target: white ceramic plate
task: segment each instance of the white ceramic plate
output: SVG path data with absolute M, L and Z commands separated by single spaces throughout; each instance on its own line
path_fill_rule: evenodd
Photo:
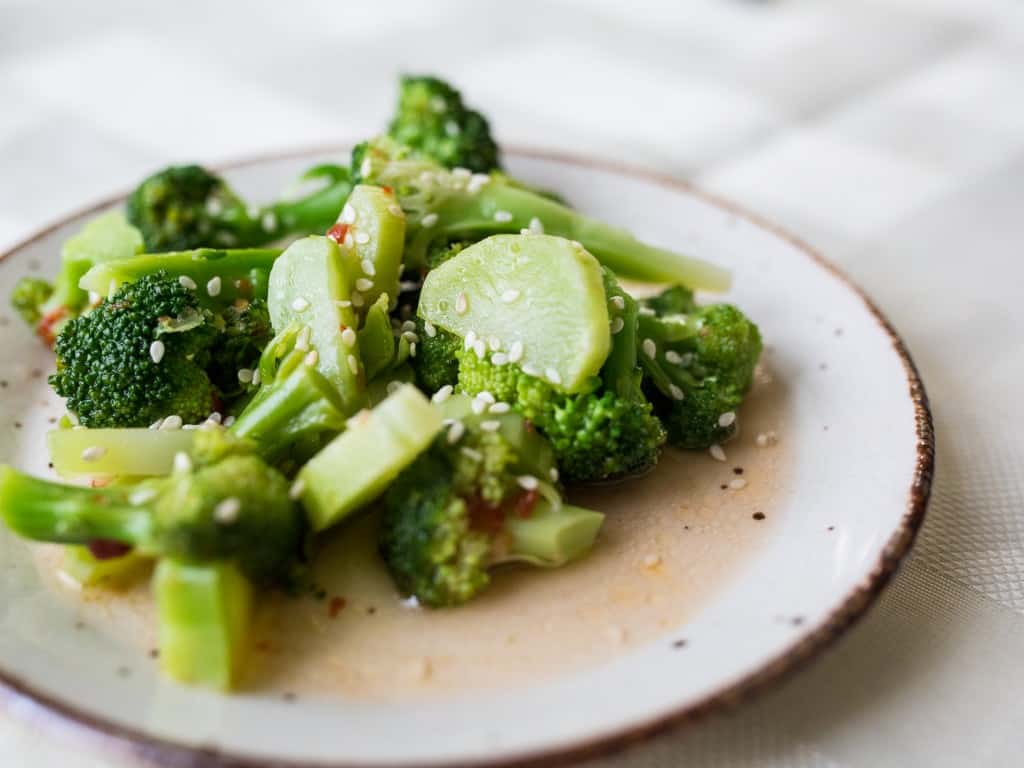
M 932 468 L 932 431 L 925 395 L 910 359 L 891 327 L 861 293 L 812 251 L 770 225 L 667 179 L 592 162 L 519 152 L 507 160 L 512 174 L 565 194 L 578 208 L 628 227 L 644 238 L 726 265 L 734 271 L 736 285 L 729 297 L 759 322 L 768 346 L 764 366 L 725 464 L 703 455 L 670 454 L 649 478 L 582 493 L 588 503 L 613 513 L 605 539 L 592 559 L 557 574 L 504 573 L 484 600 L 443 614 L 410 611 L 399 605 L 368 544 L 355 555 L 347 543 L 372 533 L 369 520 L 329 544 L 320 578 L 347 606 L 333 621 L 324 603 L 268 601 L 263 608 L 252 676 L 239 694 L 224 697 L 163 682 L 149 653 L 153 641 L 144 587 L 117 598 L 77 593 L 56 576 L 54 553 L 0 533 L 0 676 L 14 692 L 72 718 L 167 754 L 199 749 L 197 764 L 264 762 L 321 766 L 551 764 L 612 749 L 742 698 L 796 667 L 837 637 L 877 596 L 910 546 L 925 510 Z M 51 357 L 6 309 L 2 311 L 0 459 L 45 475 L 44 434 L 61 410 L 45 385 Z M 0 269 L 0 295 L 26 272 L 54 273 L 61 242 L 106 202 L 37 235 L 7 254 Z M 305 166 L 326 153 L 304 153 L 236 164 L 228 175 L 247 199 L 270 199 Z

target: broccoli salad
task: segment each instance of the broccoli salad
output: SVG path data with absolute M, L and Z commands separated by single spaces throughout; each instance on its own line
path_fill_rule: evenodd
M 177 681 L 230 690 L 243 673 L 255 590 L 280 589 L 298 596 L 317 591 L 311 575 L 320 534 L 365 512 L 378 516 L 378 550 L 400 596 L 426 609 L 452 608 L 481 594 L 501 563 L 557 568 L 586 555 L 597 542 L 604 517 L 567 501 L 571 485 L 629 478 L 653 469 L 665 447 L 714 451 L 737 431 L 736 413 L 750 388 L 762 345 L 757 326 L 732 304 L 696 302 L 694 292 L 727 289 L 730 275 L 716 266 L 652 245 L 571 207 L 556 194 L 507 176 L 486 118 L 464 104 L 458 91 L 435 77 L 402 77 L 396 113 L 385 132 L 356 146 L 348 166 L 321 163 L 299 177 L 317 188 L 306 196 L 257 206 L 245 201 L 216 173 L 196 165 L 169 167 L 140 182 L 122 210 L 101 214 L 65 243 L 55 282 L 25 277 L 11 298 L 23 319 L 56 354 L 51 386 L 67 403 L 67 416 L 47 438 L 53 468 L 70 483 L 55 483 L 0 465 L 0 514 L 11 530 L 28 539 L 66 544 L 65 569 L 86 586 L 153 573 L 162 670 Z M 661 284 L 662 293 L 635 299 L 619 279 Z

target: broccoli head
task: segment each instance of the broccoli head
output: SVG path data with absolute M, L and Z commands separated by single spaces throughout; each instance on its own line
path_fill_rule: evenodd
M 498 146 L 492 137 L 488 121 L 478 112 L 466 107 L 459 92 L 447 83 L 435 77 L 425 76 L 403 76 L 400 81 L 397 111 L 388 128 L 389 135 L 413 149 L 419 154 L 449 168 L 461 167 L 476 172 L 488 172 L 500 168 Z
M 640 359 L 646 374 L 645 389 L 667 429 L 669 442 L 675 446 L 690 449 L 704 449 L 728 439 L 737 431 L 736 413 L 752 383 L 754 371 L 762 348 L 762 340 L 757 326 L 735 307 L 727 304 L 697 305 L 690 290 L 676 286 L 653 298 L 643 300 L 639 324 L 639 336 L 644 353 Z
M 222 400 L 229 400 L 247 393 L 249 388 L 246 383 L 239 381 L 238 370 L 252 369 L 259 360 L 265 347 L 273 337 L 269 311 L 266 301 L 259 299 L 238 299 L 223 310 L 215 319 L 215 324 L 219 331 L 210 349 L 210 361 L 207 372 L 218 391 Z
M 446 385 L 457 385 L 459 364 L 457 354 L 464 346 L 461 338 L 431 324 L 432 333 L 428 333 L 425 321 L 417 316 L 414 321 L 416 325 L 415 332 L 418 338 L 417 355 L 408 359 L 415 373 L 417 384 L 430 395 Z

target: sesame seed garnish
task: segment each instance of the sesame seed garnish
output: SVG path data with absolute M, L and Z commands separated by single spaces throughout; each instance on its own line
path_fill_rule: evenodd
M 105 448 L 98 446 L 90 446 L 81 451 L 81 460 L 88 462 L 93 462 L 98 460 L 104 456 L 107 452 Z
M 718 419 L 718 425 L 723 428 L 727 428 L 733 425 L 736 420 L 736 414 L 732 410 L 721 414 Z
M 206 289 L 209 296 L 214 297 L 218 296 L 221 292 L 222 286 L 222 281 L 219 276 L 215 276 L 208 281 L 206 285 Z
M 549 475 L 552 482 L 558 482 L 559 478 L 559 472 L 556 467 L 552 467 L 549 471 Z
M 353 292 L 350 297 L 351 303 L 354 307 L 359 308 L 363 307 L 365 302 L 364 298 L 361 293 L 357 292 Z
M 164 356 L 165 352 L 165 346 L 163 342 L 159 340 L 154 340 L 149 347 L 149 355 L 154 363 L 160 363 Z
M 354 239 L 351 230 L 346 232 L 341 244 L 343 246 L 347 249 L 351 249 L 354 244 Z
M 524 347 L 521 341 L 515 341 L 510 347 L 508 355 L 509 362 L 515 363 L 521 360 L 524 352 Z
M 454 420 L 450 425 L 448 429 L 446 438 L 449 444 L 454 444 L 458 442 L 465 433 L 465 426 L 462 421 Z
M 183 421 L 181 417 L 177 415 L 170 415 L 163 419 L 159 428 L 162 430 L 173 430 L 180 429 L 183 423 Z
M 516 478 L 516 480 L 518 485 L 525 490 L 530 491 L 536 490 L 539 485 L 539 481 L 534 475 L 523 475 Z
M 653 554 L 654 553 L 646 555 L 643 561 L 643 566 L 647 569 L 653 569 L 658 567 L 662 562 L 661 555 Z
M 150 487 L 144 487 L 133 491 L 129 497 L 129 502 L 134 506 L 140 506 L 154 499 L 158 494 L 157 489 Z
M 656 311 L 650 307 L 644 306 L 640 306 L 638 310 L 638 314 L 645 316 L 656 316 Z
M 475 194 L 490 181 L 490 177 L 488 174 L 474 173 L 471 177 L 467 184 L 467 191 L 471 194 Z
M 335 304 L 340 308 L 349 308 L 353 305 L 351 300 L 336 300 Z
M 375 265 L 371 260 L 367 259 L 363 259 L 360 263 L 361 268 L 364 274 L 371 276 L 375 276 L 376 272 Z
M 347 364 L 350 371 L 354 374 L 358 374 L 359 370 L 359 363 L 356 357 L 351 354 L 347 356 Z
M 231 415 L 224 418 L 223 423 L 223 427 L 231 427 L 235 423 L 236 419 L 235 415 Z
M 207 420 L 212 422 L 216 424 L 220 424 L 223 418 L 221 413 L 215 411 L 210 414 L 207 418 Z
M 415 332 L 411 331 L 406 331 L 401 334 L 402 338 L 411 343 L 419 342 L 419 336 Z
M 312 331 L 311 327 L 307 325 L 302 328 L 297 335 L 295 344 L 295 348 L 300 351 L 308 351 L 309 349 L 310 339 Z
M 277 226 L 277 220 L 276 215 L 272 212 L 266 212 L 261 219 L 261 225 L 264 231 L 269 233 L 275 230 Z
M 428 228 L 433 227 L 437 223 L 438 219 L 438 214 L 431 212 L 424 215 L 421 220 L 421 226 Z
M 178 277 L 178 281 L 181 286 L 188 290 L 197 290 L 197 285 L 193 279 L 187 276 L 183 275 Z
M 416 357 L 417 351 L 417 342 L 411 342 L 409 346 L 409 353 L 411 357 Z
M 199 429 L 199 424 L 185 424 L 182 426 L 182 430 L 187 431 L 193 431 Z
M 479 399 L 473 399 L 470 405 L 471 409 L 474 414 L 479 415 L 483 413 L 487 408 L 488 404 L 483 401 Z
M 360 230 L 355 233 L 354 238 L 356 243 L 361 245 L 366 244 L 370 242 L 370 236 L 367 232 Z
M 623 297 L 616 295 L 611 298 L 609 302 L 612 306 L 619 310 L 624 310 L 625 306 L 625 301 Z
M 207 200 L 205 207 L 206 211 L 209 215 L 216 217 L 223 212 L 223 204 L 217 197 L 212 197 Z
M 501 350 L 502 343 L 500 339 L 495 336 L 491 336 L 488 340 L 488 346 L 492 352 L 496 352 Z
M 292 484 L 289 490 L 289 497 L 293 500 L 298 500 L 303 494 L 305 490 L 305 480 L 299 479 Z
M 341 213 L 340 222 L 346 224 L 350 224 L 354 222 L 356 217 L 356 213 L 354 208 L 350 203 L 346 203 L 343 208 Z
M 540 370 L 535 366 L 529 363 L 525 363 L 520 366 L 522 371 L 526 374 L 530 376 L 536 377 L 540 376 Z
M 508 413 L 511 409 L 510 404 L 505 402 L 497 402 L 489 406 L 489 412 L 493 414 L 501 414 Z
M 494 432 L 500 429 L 501 423 L 496 420 L 487 420 L 480 423 L 480 428 L 485 431 L 490 432 Z
M 431 398 L 432 402 L 439 404 L 448 400 L 454 391 L 453 385 L 448 384 L 440 388 Z
M 506 223 L 512 221 L 514 217 L 512 213 L 504 210 L 500 210 L 495 212 L 493 217 L 496 222 L 502 223 Z
M 464 339 L 464 349 L 472 349 L 474 345 L 477 340 L 477 335 L 474 331 L 470 330 L 466 335 Z
M 184 452 L 177 452 L 174 457 L 173 462 L 173 468 L 175 472 L 185 473 L 191 471 L 193 467 L 192 461 L 188 454 Z
M 502 293 L 500 298 L 503 303 L 511 303 L 516 301 L 520 297 L 521 293 L 518 289 L 511 288 L 506 290 Z
M 436 335 L 436 329 L 434 325 L 428 321 L 424 321 L 424 330 L 426 334 L 429 338 L 434 338 Z
M 392 381 L 388 382 L 385 389 L 388 395 L 392 394 L 398 390 L 402 386 L 402 382 L 397 380 Z
M 397 204 L 392 204 L 387 207 L 388 212 L 397 217 L 404 217 L 404 212 L 401 207 Z
M 487 348 L 485 343 L 483 339 L 478 339 L 473 346 L 473 350 L 477 356 L 481 361 L 485 357 L 487 352 Z
M 472 176 L 472 171 L 467 168 L 461 166 L 453 168 L 451 172 L 454 179 L 455 178 L 464 181 L 468 180 Z
M 238 370 L 237 375 L 239 382 L 246 384 L 251 383 L 253 378 L 253 370 L 248 368 L 243 368 Z
M 292 309 L 297 312 L 302 312 L 308 309 L 310 305 L 309 304 L 308 300 L 302 297 L 296 297 L 291 304 Z
M 305 356 L 303 361 L 306 366 L 310 367 L 314 367 L 318 364 L 319 358 L 318 350 L 314 349 L 308 352 Z
M 461 453 L 472 460 L 477 461 L 481 461 L 483 457 L 481 453 L 467 446 L 464 446 L 460 448 Z
M 536 217 L 532 217 L 528 225 L 531 232 L 535 234 L 543 234 L 545 230 L 542 222 Z
M 682 358 L 680 354 L 674 350 L 669 350 L 665 352 L 665 358 L 667 362 L 671 364 L 678 365 L 682 362 Z
M 355 283 L 356 289 L 362 292 L 367 292 L 371 290 L 374 286 L 374 282 L 367 278 L 358 278 Z
M 712 444 L 709 449 L 709 454 L 716 460 L 722 462 L 728 461 L 725 452 L 719 444 Z
M 496 403 L 497 401 L 494 395 L 490 392 L 486 390 L 483 390 L 474 397 L 479 400 L 489 405 Z
M 164 420 L 159 418 L 158 420 L 151 424 L 148 428 L 152 430 L 160 429 Z
M 501 352 L 497 352 L 491 355 L 491 363 L 496 366 L 503 366 L 509 362 L 509 356 L 506 354 Z
M 341 340 L 346 346 L 351 348 L 356 344 L 357 338 L 356 332 L 351 327 L 346 327 L 341 333 Z
M 681 388 L 674 384 L 670 384 L 669 388 L 672 398 L 676 400 L 684 400 L 685 394 Z
M 455 304 L 455 311 L 461 315 L 467 313 L 469 306 L 469 301 L 467 295 L 463 292 L 459 292 L 456 297 Z
M 558 371 L 553 368 L 547 368 L 545 372 L 546 378 L 552 383 L 557 385 L 562 383 L 562 379 Z
M 612 335 L 616 335 L 622 331 L 624 327 L 624 321 L 622 317 L 616 316 L 612 321 L 610 325 L 610 331 Z
M 657 347 L 654 341 L 649 338 L 645 338 L 642 343 L 642 351 L 651 359 L 655 359 L 657 352 Z
M 261 374 L 259 368 L 253 369 L 252 384 L 258 387 L 261 382 Z
M 216 505 L 214 509 L 214 517 L 217 522 L 223 524 L 229 524 L 236 521 L 241 509 L 241 503 L 239 499 L 235 497 L 230 497 L 223 500 Z
M 741 490 L 747 486 L 747 480 L 742 477 L 737 477 L 730 481 L 728 485 L 730 489 L 735 490 Z

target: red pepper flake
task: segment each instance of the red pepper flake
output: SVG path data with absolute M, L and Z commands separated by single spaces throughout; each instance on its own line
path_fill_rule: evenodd
M 236 288 L 240 294 L 247 296 L 253 295 L 253 286 L 252 281 L 246 278 L 242 278 L 235 281 Z
M 393 191 L 392 187 L 386 185 L 382 185 L 381 189 L 387 194 L 389 195 L 393 195 Z
M 328 238 L 340 244 L 344 239 L 347 233 L 348 233 L 349 225 L 341 223 L 336 223 L 327 230 L 326 235 Z
M 505 514 L 501 507 L 492 505 L 487 502 L 478 495 L 465 500 L 467 505 L 470 522 L 470 527 L 474 530 L 492 534 L 498 534 L 503 529 Z
M 47 345 L 52 347 L 54 345 L 56 338 L 55 326 L 68 315 L 68 311 L 66 307 L 59 307 L 44 315 L 40 320 L 37 326 L 37 334 Z
M 532 514 L 540 498 L 539 492 L 536 489 L 527 491 L 519 496 L 516 500 L 513 509 L 514 514 L 523 519 L 528 519 Z
M 347 330 L 348 326 L 346 324 L 342 323 L 340 324 L 339 325 L 339 333 L 343 333 Z
M 336 618 L 345 607 L 347 603 L 346 599 L 339 596 L 335 596 L 329 601 L 328 610 L 329 617 L 332 619 Z
M 106 560 L 124 556 L 130 552 L 132 548 L 130 545 L 118 541 L 103 539 L 96 539 L 89 542 L 88 547 L 90 554 L 98 560 Z

